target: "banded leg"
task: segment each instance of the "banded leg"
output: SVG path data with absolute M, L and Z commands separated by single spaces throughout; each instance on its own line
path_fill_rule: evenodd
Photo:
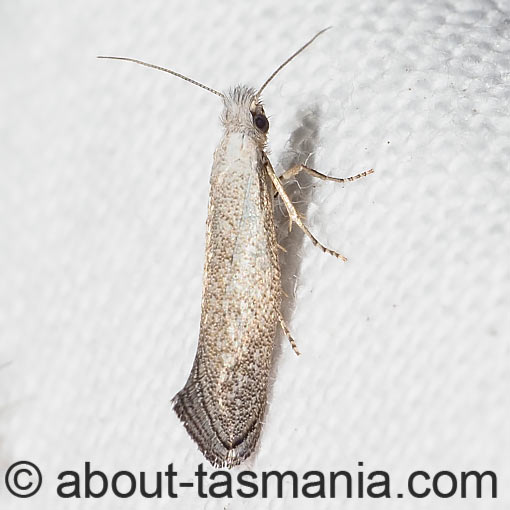
M 297 176 L 302 171 L 314 177 L 324 180 L 338 182 L 340 183 L 351 182 L 366 176 L 375 172 L 373 169 L 368 170 L 351 177 L 343 178 L 339 178 L 328 176 L 302 164 L 298 164 L 285 171 L 280 177 L 280 181 L 284 182 L 288 180 L 293 177 Z
M 297 345 L 294 339 L 291 334 L 289 329 L 286 324 L 281 314 L 279 316 L 279 321 L 283 331 L 288 338 L 294 352 L 299 356 L 301 354 L 297 347 Z
M 314 245 L 319 247 L 326 253 L 328 253 L 344 261 L 347 261 L 346 257 L 324 246 L 315 238 L 304 224 L 300 216 L 294 207 L 290 199 L 286 193 L 280 180 L 276 175 L 272 166 L 268 159 L 266 159 L 265 168 L 277 192 L 283 201 L 289 215 L 289 232 L 292 228 L 292 224 L 296 223 L 299 227 L 311 240 Z

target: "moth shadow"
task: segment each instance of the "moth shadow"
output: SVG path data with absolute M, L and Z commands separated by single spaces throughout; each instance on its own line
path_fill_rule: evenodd
M 300 253 L 303 243 L 308 241 L 301 230 L 295 224 L 289 233 L 289 226 L 288 215 L 280 198 L 276 198 L 274 206 L 275 220 L 279 245 L 284 249 L 279 251 L 279 258 L 281 270 L 282 287 L 285 294 L 282 300 L 282 313 L 286 324 L 290 323 L 295 307 L 296 291 L 301 270 L 302 259 Z M 298 164 L 304 164 L 314 168 L 314 154 L 319 141 L 319 130 L 320 112 L 317 105 L 308 105 L 297 112 L 297 126 L 291 134 L 284 152 L 278 162 L 278 168 L 286 170 Z M 314 179 L 305 173 L 300 173 L 285 184 L 285 190 L 298 212 L 306 218 L 308 209 L 312 198 Z M 274 383 L 277 376 L 280 357 L 284 354 L 296 357 L 286 336 L 280 329 L 280 334 L 276 337 L 268 388 L 268 409 L 272 401 Z M 300 345 L 300 338 L 293 335 L 299 349 Z
M 284 294 L 282 304 L 282 313 L 286 322 L 289 322 L 295 307 L 295 297 L 302 260 L 300 253 L 302 245 L 308 241 L 301 229 L 294 224 L 290 233 L 288 215 L 282 202 L 278 197 L 275 201 L 275 221 L 277 228 L 278 243 L 283 249 L 280 253 L 280 261 L 282 284 Z M 313 168 L 315 163 L 314 155 L 319 139 L 319 123 L 320 113 L 317 106 L 313 105 L 300 110 L 297 114 L 299 125 L 291 134 L 286 149 L 279 162 L 281 167 L 286 170 L 298 164 L 305 164 Z M 300 173 L 285 184 L 285 190 L 298 212 L 306 218 L 308 209 L 312 199 L 313 190 L 317 180 L 304 173 Z M 280 349 L 283 342 L 279 342 Z M 286 340 L 285 335 L 281 336 Z

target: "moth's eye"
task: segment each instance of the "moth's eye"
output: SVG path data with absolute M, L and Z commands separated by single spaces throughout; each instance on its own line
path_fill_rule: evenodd
M 256 114 L 253 119 L 255 125 L 261 132 L 265 133 L 267 132 L 269 128 L 269 124 L 268 120 L 265 115 L 261 114 Z

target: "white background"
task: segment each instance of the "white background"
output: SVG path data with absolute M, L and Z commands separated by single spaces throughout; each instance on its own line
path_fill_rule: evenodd
M 503 0 L 444 2 L 353 0 L 334 2 L 223 2 L 19 1 L 0 4 L 0 365 L 0 445 L 0 507 L 6 509 L 272 508 L 477 509 L 507 508 L 510 501 L 510 263 L 510 116 L 510 8 Z M 170 408 L 170 398 L 183 386 L 192 363 L 198 335 L 208 182 L 213 150 L 221 136 L 219 98 L 168 75 L 130 64 L 94 59 L 97 54 L 125 55 L 167 66 L 221 90 L 240 82 L 258 87 L 280 63 L 319 29 L 334 26 L 276 78 L 263 94 L 270 119 L 270 157 L 279 173 L 295 161 L 306 161 L 325 173 L 344 177 L 374 167 L 376 174 L 346 186 L 300 179 L 292 197 L 318 239 L 350 258 L 346 265 L 322 253 L 295 231 L 288 239 L 282 217 L 279 237 L 288 251 L 282 262 L 287 293 L 285 316 L 303 354 L 297 359 L 283 336 L 279 336 L 268 412 L 258 453 L 244 467 L 256 470 L 359 470 L 387 469 L 392 475 L 392 494 L 406 490 L 406 477 L 412 470 L 495 470 L 499 478 L 499 500 L 480 500 L 347 499 L 340 488 L 339 500 L 198 500 L 191 489 L 182 489 L 180 500 L 105 499 L 64 501 L 55 496 L 56 474 L 67 469 L 83 470 L 85 460 L 110 474 L 122 469 L 154 473 L 172 462 L 186 480 L 203 459 Z M 2 477 L 8 465 L 23 458 L 38 463 L 45 477 L 41 492 L 34 499 L 18 500 L 6 493 Z

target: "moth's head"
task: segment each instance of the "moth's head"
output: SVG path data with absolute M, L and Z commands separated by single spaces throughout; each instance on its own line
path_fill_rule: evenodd
M 128 61 L 169 73 L 221 97 L 224 103 L 224 109 L 222 121 L 227 132 L 235 131 L 245 133 L 262 145 L 266 142 L 269 123 L 260 100 L 260 95 L 265 88 L 279 72 L 283 68 L 314 41 L 317 37 L 330 28 L 329 27 L 320 31 L 298 50 L 283 62 L 269 77 L 257 91 L 245 86 L 238 86 L 230 90 L 225 94 L 192 79 L 175 71 L 135 59 L 124 57 L 101 56 L 97 58 L 104 58 Z
M 237 86 L 223 95 L 224 109 L 222 117 L 222 122 L 226 132 L 241 132 L 255 139 L 260 143 L 265 143 L 269 127 L 269 123 L 262 104 L 255 90 L 245 86 Z

